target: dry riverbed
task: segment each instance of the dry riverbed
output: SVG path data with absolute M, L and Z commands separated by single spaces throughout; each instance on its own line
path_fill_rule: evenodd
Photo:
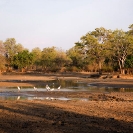
M 30 100 L 0 100 L 0 133 L 60 133 L 133 133 L 133 92 L 126 92 L 125 93 L 123 89 L 121 92 L 102 93 L 84 92 L 63 92 L 59 91 L 55 92 L 29 92 L 32 93 L 36 93 L 37 96 L 63 96 L 69 98 L 86 98 L 90 100 L 69 100 L 63 101 L 55 99 L 47 100 L 48 99 L 42 100 L 36 100 L 38 99 Z M 36 86 L 40 84 L 45 85 L 47 80 L 59 79 L 70 80 L 68 79 L 88 82 L 88 84 L 94 84 L 100 86 L 117 86 L 129 88 L 133 87 L 133 79 L 106 79 L 96 78 L 98 79 L 84 78 L 87 76 L 82 74 L 74 75 L 60 75 L 58 74 L 54 75 L 0 75 L 0 86 L 4 88 L 5 87 L 18 86 Z

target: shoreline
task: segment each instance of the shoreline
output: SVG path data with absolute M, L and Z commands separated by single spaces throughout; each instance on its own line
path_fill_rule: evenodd
M 129 88 L 133 87 L 133 79 L 131 78 L 123 77 L 125 78 L 105 78 L 107 79 L 101 78 L 89 78 L 87 75 L 87 74 L 56 74 L 34 75 L 30 75 L 25 74 L 27 75 L 0 75 L 0 87 L 11 87 L 22 86 L 26 87 L 27 86 L 32 87 L 36 85 L 37 87 L 39 84 L 43 86 L 47 81 L 54 80 L 70 80 L 86 82 L 86 83 L 98 86 L 104 86 L 125 88 Z
M 0 132 L 3 133 L 15 133 L 13 132 L 22 133 L 82 133 L 127 133 L 131 133 L 133 130 L 133 92 L 108 92 L 110 93 L 90 92 L 85 91 L 77 92 L 61 92 L 63 91 L 39 92 L 31 91 L 26 94 L 34 95 L 38 97 L 46 97 L 44 96 L 55 97 L 78 98 L 86 98 L 90 100 L 59 100 L 55 99 L 47 100 L 46 99 L 42 100 L 38 99 L 28 100 L 18 99 L 20 100 L 0 100 Z M 67 75 L 66 77 L 61 75 L 45 75 L 37 76 L 39 75 L 34 76 L 26 75 L 0 75 L 0 87 L 15 86 L 19 85 L 20 86 L 29 86 L 45 85 L 48 80 L 74 80 L 80 82 L 80 81 L 85 82 L 89 84 L 94 84 L 98 86 L 110 86 L 131 88 L 133 85 L 132 79 L 113 79 L 88 78 L 84 78 L 83 75 Z M 23 92 L 19 92 L 10 92 L 18 96 L 23 95 Z
M 0 100 L 0 108 L 1 106 L 0 113 L 0 132 L 3 133 L 17 132 L 18 133 L 50 133 L 48 132 L 57 133 L 82 133 L 80 132 L 87 133 L 97 133 L 95 132 L 102 133 L 110 133 L 114 132 L 121 133 L 131 133 L 133 130 L 133 103 L 132 101 L 112 100 L 100 101 L 95 100 L 89 101 L 71 101 L 49 100 L 13 100 L 15 101 L 7 100 Z

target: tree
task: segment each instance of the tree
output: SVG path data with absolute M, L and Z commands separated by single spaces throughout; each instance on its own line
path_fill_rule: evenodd
M 55 62 L 54 61 L 57 55 L 57 53 L 55 47 L 50 47 L 52 48 L 47 47 L 49 48 L 44 48 L 42 52 L 41 60 L 41 64 L 44 70 L 45 71 L 49 71 L 47 70 L 51 69 L 55 67 Z
M 132 55 L 128 55 L 125 61 L 125 67 L 127 71 L 127 74 L 130 74 L 132 72 L 133 73 L 132 69 L 133 71 L 133 55 L 131 54 Z
M 27 50 L 22 46 L 23 45 L 19 43 L 17 44 L 16 45 L 16 53 L 21 52 L 24 50 Z
M 40 48 L 36 47 L 37 48 L 32 49 L 31 53 L 33 54 L 33 63 L 36 69 L 38 68 L 36 67 L 41 65 L 41 58 L 42 50 L 41 52 Z
M 113 31 L 112 35 L 108 40 L 110 43 L 110 47 L 111 53 L 114 58 L 118 63 L 120 71 L 121 74 L 125 74 L 124 65 L 125 65 L 125 61 L 128 55 L 130 55 L 131 51 L 132 53 L 133 45 L 133 37 L 130 35 L 125 33 L 124 31 L 120 30 L 116 30 L 114 31 Z
M 4 42 L 5 51 L 6 53 L 6 57 L 8 69 L 10 69 L 12 67 L 13 61 L 13 57 L 19 52 L 23 50 L 23 48 L 21 44 L 16 44 L 16 40 L 13 38 L 9 38 L 5 40 L 7 41 Z
M 0 71 L 4 70 L 5 68 L 6 60 L 5 59 L 5 55 L 4 57 L 5 53 L 5 49 L 2 41 L 0 41 Z
M 133 35 L 133 25 L 132 23 L 129 27 L 129 31 L 127 32 L 129 35 Z
M 5 54 L 5 49 L 3 43 L 4 42 L 0 40 L 0 54 Z
M 56 57 L 54 61 L 56 66 L 56 69 L 57 67 L 59 71 L 60 70 L 64 67 L 65 70 L 65 67 L 69 65 L 71 62 L 71 60 L 67 55 L 62 49 L 56 49 L 57 53 Z
M 75 46 L 68 50 L 67 52 L 67 56 L 72 60 L 70 65 L 73 66 L 77 67 L 78 69 L 82 69 L 84 65 L 84 60 L 85 56 L 80 46 L 79 45 L 75 45 Z
M 33 62 L 33 54 L 31 53 L 27 50 L 22 50 L 24 51 L 20 52 L 13 57 L 13 63 L 14 67 L 15 67 L 21 70 L 22 72 L 28 68 L 28 66 L 30 66 Z
M 76 43 L 76 45 L 81 47 L 82 51 L 86 51 L 84 52 L 87 57 L 88 59 L 88 57 L 92 59 L 91 60 L 95 61 L 98 65 L 99 69 L 99 74 L 101 74 L 102 66 L 103 62 L 104 62 L 107 50 L 106 47 L 106 42 L 105 44 L 108 35 L 109 33 L 110 32 L 105 29 L 101 27 L 102 28 L 96 28 L 95 31 L 90 32 L 88 33 L 84 36 L 82 36 L 80 40 L 81 40 L 80 42 Z

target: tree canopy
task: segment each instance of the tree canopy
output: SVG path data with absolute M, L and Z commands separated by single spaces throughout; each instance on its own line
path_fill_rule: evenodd
M 8 38 L 4 41 L 6 42 L 0 41 L 0 62 L 1 60 L 0 69 L 1 71 L 6 70 L 19 70 L 23 71 L 23 70 L 27 71 L 30 70 L 46 72 L 66 71 L 96 71 L 100 74 L 103 72 L 118 72 L 122 74 L 128 73 L 132 73 L 133 71 L 133 24 L 131 24 L 128 31 L 118 30 L 120 29 L 112 30 L 103 28 L 105 27 L 96 28 L 92 31 L 89 32 L 84 35 L 77 41 L 73 47 L 66 51 L 64 51 L 61 49 L 54 47 L 46 47 L 42 50 L 38 47 L 33 48 L 30 53 L 29 49 L 24 48 L 22 44 L 16 42 L 15 38 Z

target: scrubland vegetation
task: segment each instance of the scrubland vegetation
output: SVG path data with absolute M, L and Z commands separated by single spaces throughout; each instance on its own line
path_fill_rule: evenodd
M 83 71 L 88 72 L 99 72 L 100 75 L 102 72 L 106 72 L 111 73 L 117 72 L 121 74 L 133 74 L 133 24 L 131 24 L 128 31 L 124 31 L 120 29 L 113 30 L 102 28 L 104 27 L 97 28 L 93 31 L 89 32 L 80 38 L 79 41 L 75 42 L 75 45 L 71 48 L 69 50 L 65 51 L 56 47 L 47 47 L 42 50 L 38 47 L 34 48 L 30 51 L 28 49 L 24 48 L 22 44 L 18 43 L 17 45 L 15 38 L 8 38 L 4 41 L 0 40 L 0 71 L 3 72 L 10 72 L 14 71 L 21 72 L 33 71 L 38 72 L 74 72 L 79 72 Z M 63 48 L 63 43 L 62 46 Z

